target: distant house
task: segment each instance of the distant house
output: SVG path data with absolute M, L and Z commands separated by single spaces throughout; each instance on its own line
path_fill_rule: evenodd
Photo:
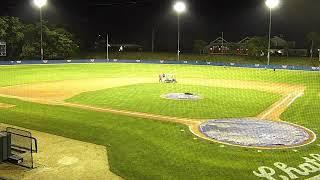
M 247 37 L 243 39 L 238 42 L 229 42 L 223 38 L 219 37 L 213 41 L 208 45 L 204 48 L 204 52 L 209 54 L 216 55 L 248 55 L 248 53 L 249 49 L 247 49 L 247 45 L 251 38 Z M 279 36 L 274 36 L 271 40 L 271 54 L 281 56 L 307 56 L 308 54 L 308 50 L 306 49 L 302 49 L 296 48 L 296 43 L 293 41 L 288 41 L 283 38 Z
M 223 38 L 222 37 L 218 37 L 218 38 L 211 42 L 210 43 L 210 44 L 206 46 L 204 51 L 209 54 L 227 54 L 231 52 L 229 52 L 230 50 L 232 45 L 233 44 L 227 41 Z
M 6 56 L 6 42 L 2 41 L 0 41 L 0 56 Z
M 296 43 L 293 41 L 288 41 L 283 38 L 278 36 L 274 36 L 271 40 L 271 50 L 270 50 L 272 54 L 282 56 L 307 56 L 308 54 L 308 50 L 306 49 L 296 48 Z
M 236 44 L 236 49 L 237 47 L 236 52 L 236 54 L 239 55 L 248 55 L 248 51 L 247 46 L 248 43 L 251 38 L 247 37 L 243 39 L 237 43 Z
M 251 38 L 247 37 L 238 42 L 229 42 L 221 37 L 218 38 L 213 41 L 211 43 L 205 47 L 204 52 L 209 53 L 207 54 L 224 55 L 247 55 L 248 50 L 246 47 L 247 43 L 250 39 Z

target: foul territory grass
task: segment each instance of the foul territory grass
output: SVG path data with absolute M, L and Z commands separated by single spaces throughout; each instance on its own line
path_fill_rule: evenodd
M 262 112 L 280 98 L 280 95 L 253 90 L 237 89 L 212 87 L 175 84 L 159 84 L 140 84 L 102 90 L 91 92 L 83 93 L 68 100 L 70 102 L 80 103 L 90 105 L 102 107 L 108 107 L 139 112 L 165 115 L 177 117 L 196 118 L 200 119 L 219 118 L 252 117 L 253 117 Z M 184 100 L 171 100 L 160 97 L 169 93 L 186 93 L 188 92 L 200 95 L 201 99 L 188 101 Z
M 0 122 L 45 132 L 84 141 L 103 145 L 108 148 L 108 155 L 112 171 L 117 174 L 127 179 L 258 179 L 251 173 L 261 166 L 273 167 L 276 171 L 275 179 L 280 179 L 278 175 L 287 175 L 273 166 L 274 162 L 282 162 L 291 167 L 296 167 L 305 161 L 301 158 L 316 153 L 320 153 L 319 140 L 309 145 L 295 149 L 279 150 L 263 150 L 259 152 L 255 149 L 250 149 L 228 146 L 222 147 L 218 144 L 195 138 L 184 125 L 153 121 L 146 119 L 128 117 L 105 113 L 95 112 L 60 106 L 52 106 L 26 102 L 13 99 L 0 98 L 0 102 L 17 106 L 9 109 L 0 109 Z M 250 80 L 267 82 L 276 82 L 305 85 L 306 89 L 305 95 L 297 100 L 282 116 L 283 120 L 305 126 L 318 134 L 320 130 L 319 118 L 320 114 L 320 73 L 296 71 L 277 71 L 253 69 L 209 67 L 205 66 L 125 64 L 84 64 L 80 65 L 55 65 L 33 66 L 0 66 L 0 86 L 7 86 L 20 84 L 71 79 L 118 77 L 154 77 L 156 81 L 159 73 L 174 73 L 178 78 L 200 78 Z M 310 174 L 307 178 L 317 174 Z

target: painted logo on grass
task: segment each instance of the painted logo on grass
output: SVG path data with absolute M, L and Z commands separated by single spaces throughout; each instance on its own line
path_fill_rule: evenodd
M 319 174 L 320 170 L 320 154 L 310 154 L 309 157 L 301 157 L 304 159 L 304 163 L 300 164 L 296 167 L 292 167 L 289 165 L 282 162 L 277 162 L 273 164 L 273 167 L 263 166 L 259 167 L 257 171 L 253 171 L 253 174 L 258 177 L 265 179 L 272 180 L 276 180 L 280 179 L 284 180 L 295 179 L 300 179 L 304 177 L 304 176 L 308 176 L 312 175 L 315 176 Z M 276 169 L 278 173 L 276 173 Z

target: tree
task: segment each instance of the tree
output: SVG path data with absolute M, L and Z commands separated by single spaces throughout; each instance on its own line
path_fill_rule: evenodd
M 0 39 L 6 42 L 7 44 L 7 56 L 10 58 L 17 58 L 21 52 L 21 48 L 23 43 L 24 36 L 23 31 L 24 25 L 20 20 L 19 18 L 13 17 L 3 16 L 5 17 L 0 17 Z
M 266 38 L 264 37 L 252 37 L 247 43 L 248 54 L 251 56 L 255 56 L 257 57 L 267 53 L 268 42 Z
M 31 58 L 39 57 L 40 59 L 40 35 L 39 33 L 38 26 L 37 26 L 33 24 L 28 24 L 30 25 L 26 25 L 23 32 L 24 34 L 24 42 L 22 47 L 22 51 L 20 55 L 21 58 Z
M 79 48 L 78 43 L 74 39 L 72 34 L 66 30 L 60 27 L 50 26 L 46 21 L 43 25 L 43 41 L 44 57 L 49 59 L 60 58 L 68 58 L 72 56 Z M 39 31 L 40 27 L 40 23 L 36 24 L 30 24 L 25 26 L 24 32 L 25 36 L 24 43 L 22 47 L 22 53 L 19 55 L 23 58 L 35 58 L 40 56 L 40 33 Z
M 204 49 L 207 44 L 208 43 L 202 40 L 195 40 L 193 46 L 194 53 L 195 52 L 200 52 L 198 53 L 202 54 Z
M 320 46 L 320 32 L 310 32 L 309 34 L 308 32 L 306 39 L 307 37 L 307 39 L 310 43 L 311 44 L 310 53 L 311 58 L 313 58 L 314 48 L 319 48 Z
M 50 58 L 60 57 L 67 58 L 71 57 L 77 50 L 78 52 L 79 47 L 72 34 L 63 28 L 51 26 L 46 29 L 45 46 L 47 48 L 47 52 L 44 54 L 46 55 Z
M 8 57 L 13 59 L 20 58 L 33 58 L 40 57 L 40 23 L 34 24 L 23 24 L 18 17 L 11 17 L 5 16 L 0 18 L 0 40 L 7 42 L 7 51 Z M 45 58 L 69 58 L 73 54 L 79 49 L 78 43 L 72 34 L 66 30 L 64 28 L 50 25 L 46 22 L 44 22 L 43 29 L 43 42 L 44 54 Z

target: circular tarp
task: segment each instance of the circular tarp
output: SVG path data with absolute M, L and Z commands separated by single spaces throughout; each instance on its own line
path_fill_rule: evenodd
M 263 120 L 253 119 L 227 119 L 223 120 L 212 120 L 207 122 L 200 125 L 200 131 L 208 137 L 218 141 L 231 144 L 244 146 L 261 147 L 285 147 L 296 146 L 304 144 L 310 141 L 310 135 L 306 129 L 286 123 L 282 122 L 276 122 Z
M 161 96 L 165 98 L 167 99 L 180 100 L 197 100 L 201 99 L 201 97 L 192 93 L 171 93 Z

